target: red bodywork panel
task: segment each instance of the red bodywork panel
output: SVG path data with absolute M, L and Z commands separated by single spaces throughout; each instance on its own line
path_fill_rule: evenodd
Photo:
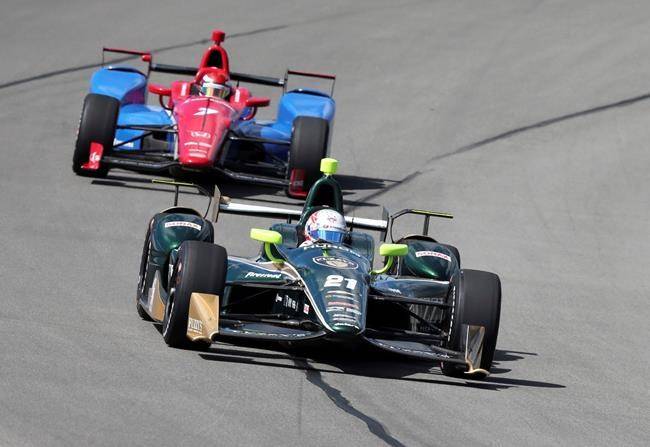
M 100 143 L 94 141 L 90 143 L 89 158 L 88 162 L 83 164 L 81 168 L 85 170 L 90 170 L 95 171 L 99 169 L 102 156 L 103 152 L 103 145 Z
M 148 88 L 152 93 L 160 95 L 162 105 L 162 96 L 169 96 L 168 109 L 172 109 L 172 113 L 177 125 L 177 158 L 182 166 L 190 168 L 209 168 L 214 165 L 218 158 L 225 139 L 232 123 L 239 119 L 251 119 L 255 113 L 255 107 L 247 107 L 246 102 L 251 96 L 248 89 L 241 87 L 233 88 L 228 99 L 200 96 L 192 92 L 193 84 L 198 87 L 206 74 L 221 83 L 228 82 L 229 74 L 228 54 L 221 44 L 225 37 L 223 31 L 215 30 L 212 35 L 214 44 L 205 51 L 193 83 L 185 81 L 173 81 L 169 88 L 153 84 Z M 261 107 L 268 104 L 268 98 L 256 98 Z
M 216 98 L 193 96 L 175 105 L 173 113 L 178 125 L 178 159 L 182 165 L 190 167 L 209 167 L 213 165 L 219 154 L 222 143 L 232 123 L 241 112 L 226 101 Z

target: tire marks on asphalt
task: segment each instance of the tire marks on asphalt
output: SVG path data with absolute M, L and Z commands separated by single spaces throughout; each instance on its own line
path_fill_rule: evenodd
M 371 433 L 389 445 L 395 447 L 404 447 L 404 444 L 390 434 L 387 428 L 380 422 L 376 419 L 362 412 L 353 406 L 340 390 L 328 384 L 323 378 L 320 371 L 312 367 L 307 361 L 300 359 L 295 359 L 294 363 L 299 367 L 305 371 L 306 380 L 323 391 L 328 398 L 341 410 L 365 423 Z
M 493 136 L 460 147 L 451 151 L 430 157 L 421 164 L 428 165 L 437 161 L 474 150 L 491 144 L 498 141 L 507 139 L 529 131 L 548 127 L 562 122 L 603 112 L 616 108 L 629 106 L 650 99 L 650 92 L 639 95 L 586 109 L 547 119 L 534 123 L 509 130 Z M 355 200 L 356 204 L 348 212 L 354 210 L 362 204 L 374 199 L 387 193 L 398 187 L 406 185 L 423 174 L 429 172 L 434 168 L 422 169 L 418 169 L 413 171 L 402 178 L 389 185 L 384 188 Z
M 27 83 L 83 70 L 101 67 L 102 63 L 97 63 L 85 64 L 61 69 L 47 72 L 36 75 L 15 80 L 0 84 L 0 90 Z M 186 48 L 211 42 L 211 38 L 202 39 L 184 43 L 162 47 L 150 50 L 154 54 L 177 49 Z M 269 32 L 286 28 L 290 25 L 277 25 L 244 32 L 228 34 L 228 38 L 231 39 Z M 111 60 L 111 63 L 118 63 L 138 59 L 140 56 L 127 56 Z

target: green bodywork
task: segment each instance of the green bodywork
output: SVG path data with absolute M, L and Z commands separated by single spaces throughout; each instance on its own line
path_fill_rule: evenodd
M 325 175 L 312 186 L 306 200 L 302 214 L 297 224 L 279 223 L 272 226 L 271 231 L 255 230 L 251 233 L 253 238 L 264 243 L 260 255 L 253 260 L 232 256 L 228 258 L 226 285 L 220 304 L 222 317 L 227 319 L 229 314 L 242 314 L 249 310 L 254 314 L 290 314 L 292 319 L 312 322 L 323 327 L 328 333 L 354 337 L 365 332 L 369 293 L 410 297 L 444 297 L 448 289 L 448 280 L 460 268 L 451 250 L 431 240 L 404 240 L 409 250 L 403 257 L 404 246 L 385 246 L 385 254 L 397 254 L 401 256 L 396 264 L 373 273 L 374 241 L 371 236 L 362 232 L 351 231 L 345 243 L 336 245 L 324 242 L 301 246 L 304 223 L 314 211 L 327 207 L 343 213 L 343 202 L 340 187 L 331 175 Z M 179 209 L 157 214 L 151 222 L 151 241 L 149 261 L 152 267 L 147 275 L 147 284 L 151 285 L 154 271 L 160 272 L 162 298 L 166 297 L 167 281 L 179 246 L 185 240 L 213 241 L 213 225 L 195 213 Z M 387 270 L 390 275 L 375 274 Z

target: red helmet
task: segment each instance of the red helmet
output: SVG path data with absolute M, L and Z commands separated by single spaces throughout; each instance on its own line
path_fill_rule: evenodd
M 227 82 L 228 78 L 222 70 L 206 72 L 200 79 L 200 94 L 204 96 L 213 97 L 218 97 L 224 99 L 230 95 L 231 89 Z

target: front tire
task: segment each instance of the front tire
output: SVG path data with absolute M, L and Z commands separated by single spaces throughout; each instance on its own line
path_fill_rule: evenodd
M 197 292 L 213 294 L 222 297 L 225 285 L 227 266 L 227 253 L 225 248 L 211 243 L 196 241 L 186 241 L 180 246 L 178 258 L 174 268 L 169 286 L 170 294 L 165 310 L 163 325 L 163 338 L 170 347 L 183 348 L 190 347 L 191 343 L 186 336 L 190 299 L 192 293 Z
M 327 157 L 328 141 L 329 135 L 329 122 L 322 118 L 303 116 L 299 116 L 294 120 L 289 157 L 289 169 L 288 174 L 290 179 L 294 175 L 302 176 L 303 182 L 302 190 L 307 191 L 320 176 L 320 163 L 323 158 Z M 293 195 L 287 191 L 288 196 Z
M 89 161 L 90 153 L 90 147 L 93 142 L 100 143 L 103 147 L 104 154 L 108 154 L 113 146 L 119 110 L 119 101 L 115 98 L 109 96 L 97 94 L 88 94 L 85 98 L 82 110 L 73 158 L 72 170 L 78 175 L 94 177 L 102 177 L 106 176 L 108 172 L 108 168 L 100 165 L 99 169 L 95 170 L 88 170 L 82 169 L 82 165 Z
M 501 285 L 499 277 L 493 273 L 474 270 L 461 270 L 459 275 L 453 278 L 455 298 L 449 329 L 450 333 L 447 348 L 457 351 L 461 349 L 462 328 L 464 324 L 481 326 L 485 327 L 483 350 L 479 367 L 489 372 L 495 351 L 499 327 L 501 300 Z M 466 369 L 463 365 L 443 362 L 441 366 L 443 374 L 451 376 L 462 376 Z
M 141 318 L 146 321 L 153 321 L 142 305 L 142 302 L 146 301 L 145 296 L 148 270 L 149 266 L 149 257 L 151 241 L 150 242 L 151 232 L 151 222 L 147 229 L 142 252 L 138 287 L 136 297 L 136 311 Z

